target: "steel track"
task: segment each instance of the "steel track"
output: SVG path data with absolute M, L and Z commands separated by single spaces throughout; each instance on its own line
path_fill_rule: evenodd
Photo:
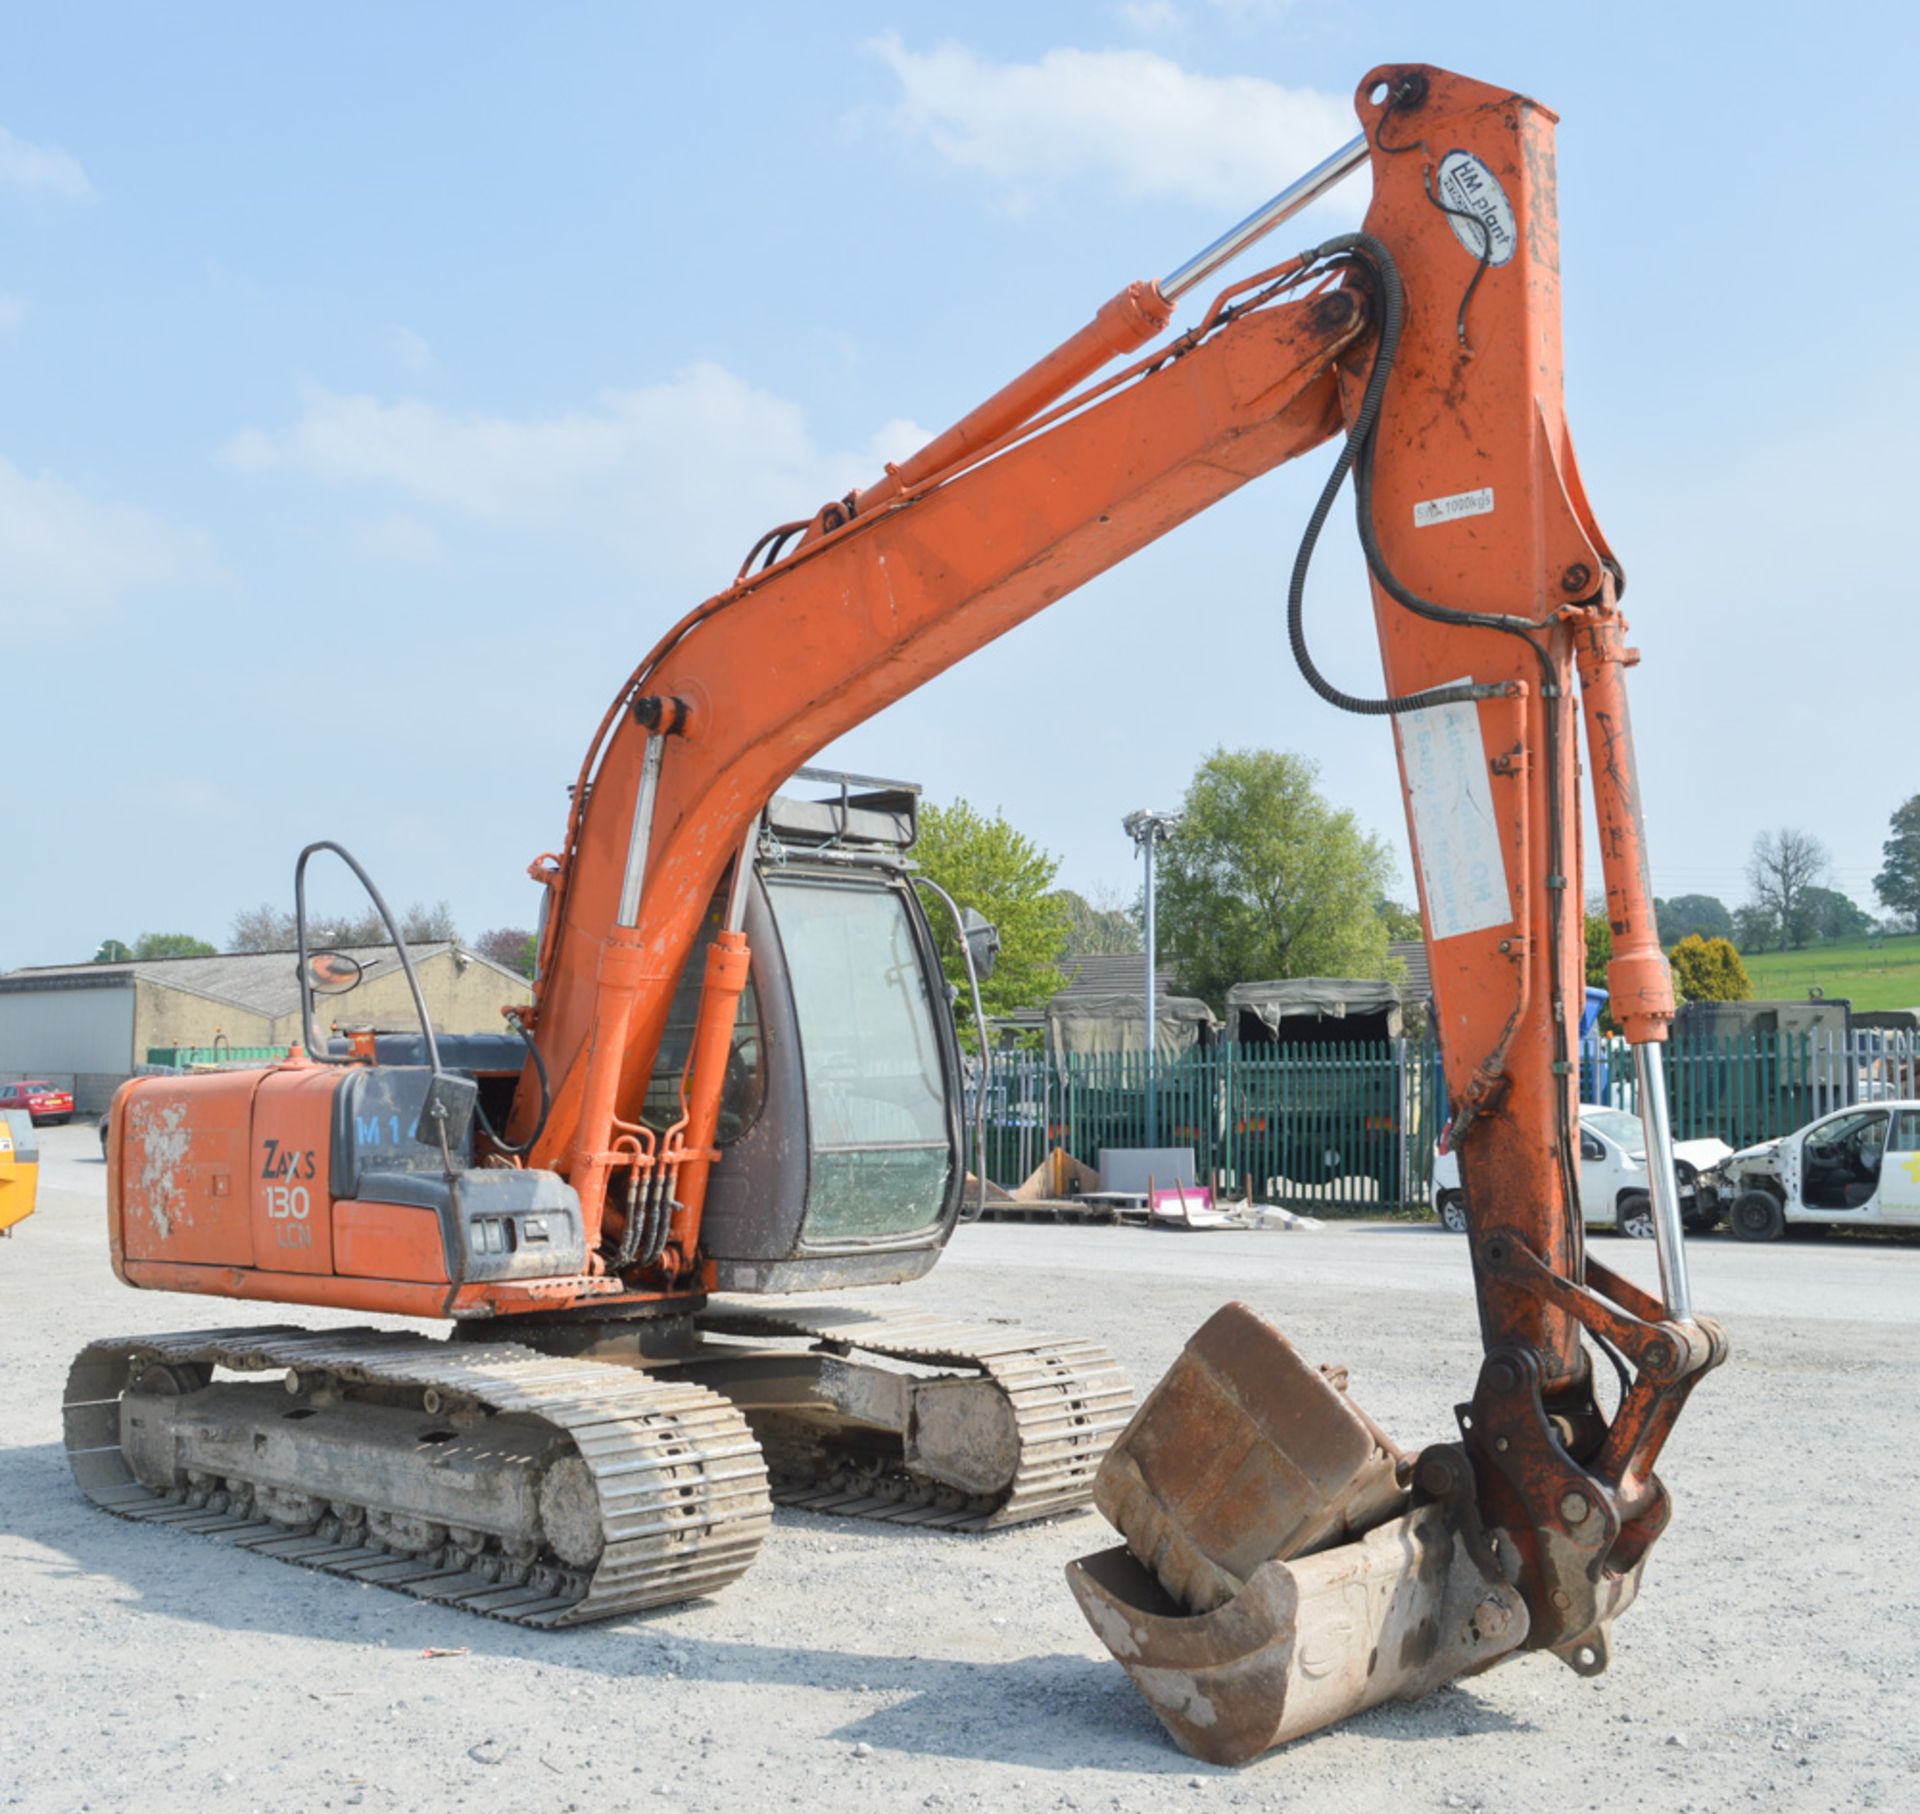
M 95 1504 L 117 1516 L 209 1535 L 278 1559 L 528 1626 L 547 1628 L 580 1624 L 710 1594 L 746 1572 L 772 1519 L 765 1465 L 746 1422 L 730 1403 L 705 1389 L 595 1362 L 548 1358 L 515 1343 L 455 1345 L 418 1335 L 356 1328 L 318 1333 L 280 1327 L 108 1339 L 83 1349 L 70 1372 L 64 1415 L 66 1448 L 76 1482 Z M 343 1386 L 428 1391 L 497 1411 L 542 1418 L 571 1440 L 593 1477 L 601 1511 L 604 1550 L 589 1572 L 497 1554 L 405 1553 L 221 1509 L 230 1496 L 154 1491 L 136 1479 L 121 1449 L 121 1399 L 142 1369 L 156 1365 L 216 1366 L 240 1372 L 284 1370 L 328 1376 Z

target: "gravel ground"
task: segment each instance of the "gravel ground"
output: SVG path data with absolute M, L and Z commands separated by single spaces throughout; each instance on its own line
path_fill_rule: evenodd
M 1196 1765 L 1175 1750 L 1084 1626 L 1060 1576 L 1063 1563 L 1111 1540 L 1092 1513 L 988 1537 L 944 1537 L 783 1512 L 751 1575 L 715 1600 L 577 1633 L 538 1635 L 103 1516 L 78 1499 L 59 1451 L 58 1402 L 70 1353 L 97 1335 L 249 1321 L 221 1302 L 128 1293 L 108 1271 L 94 1132 L 49 1130 L 40 1213 L 0 1248 L 0 1548 L 0 1806 L 38 1809 L 515 1809 L 996 1808 L 1560 1809 L 1915 1808 L 1920 1796 L 1920 1573 L 1913 1508 L 1920 1502 L 1920 1246 L 1840 1242 L 1754 1249 L 1715 1239 L 1694 1244 L 1697 1299 L 1731 1322 L 1735 1359 L 1700 1389 L 1665 1458 L 1678 1509 L 1604 1677 L 1585 1683 L 1551 1659 L 1528 1655 L 1419 1704 L 1384 1708 L 1234 1773 Z M 1219 1301 L 1237 1295 L 1277 1321 L 1315 1358 L 1347 1363 L 1357 1399 L 1409 1445 L 1446 1434 L 1478 1359 L 1462 1245 L 1437 1230 L 1379 1223 L 1305 1233 L 1203 1235 L 1023 1226 L 967 1228 L 914 1302 L 1105 1338 L 1144 1388 Z M 1651 1254 L 1609 1242 L 1608 1255 L 1650 1279 Z

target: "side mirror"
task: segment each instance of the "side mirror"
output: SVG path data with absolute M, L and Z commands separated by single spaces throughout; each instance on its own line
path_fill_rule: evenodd
M 364 970 L 361 963 L 344 953 L 325 950 L 309 953 L 306 969 L 306 982 L 314 995 L 342 995 L 355 989 L 363 979 Z
M 966 940 L 975 972 L 983 982 L 991 977 L 1001 948 L 1001 939 L 997 927 L 972 908 L 966 908 L 961 912 Z

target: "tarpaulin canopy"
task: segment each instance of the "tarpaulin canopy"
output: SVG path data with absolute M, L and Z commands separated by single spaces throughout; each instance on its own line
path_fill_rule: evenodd
M 1370 1037 L 1398 1038 L 1405 1028 L 1400 988 L 1388 979 L 1306 978 L 1236 983 L 1229 988 L 1226 999 L 1227 1025 L 1233 1037 L 1246 1037 L 1242 1016 L 1248 1016 L 1270 1036 L 1312 1038 L 1312 1023 L 1333 1019 L 1343 1020 L 1366 1017 L 1377 1023 L 1370 1031 Z M 1283 1028 L 1284 1021 L 1302 1024 Z
M 1142 991 L 1088 993 L 1077 989 L 1054 996 L 1046 1011 L 1049 1048 L 1058 1055 L 1139 1053 L 1145 1050 L 1145 1022 Z M 1178 1057 L 1198 1044 L 1211 1043 L 1220 1023 L 1205 1003 L 1195 998 L 1160 994 L 1156 1000 L 1155 1051 L 1163 1057 Z

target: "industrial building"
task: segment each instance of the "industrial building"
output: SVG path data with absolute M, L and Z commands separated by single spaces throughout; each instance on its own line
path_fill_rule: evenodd
M 286 1046 L 300 1038 L 300 1008 L 295 955 L 282 951 L 28 968 L 0 976 L 0 1081 L 32 1076 L 72 1089 L 80 1113 L 102 1113 L 119 1084 L 149 1061 L 149 1053 L 187 1049 L 247 1052 Z M 437 941 L 408 948 L 436 1029 L 456 1033 L 501 1031 L 503 1009 L 532 1000 L 526 979 L 454 941 Z M 362 982 L 349 994 L 319 998 L 315 1016 L 321 1031 L 371 1026 L 399 1031 L 418 1024 L 399 959 L 391 945 L 349 950 L 363 969 Z

